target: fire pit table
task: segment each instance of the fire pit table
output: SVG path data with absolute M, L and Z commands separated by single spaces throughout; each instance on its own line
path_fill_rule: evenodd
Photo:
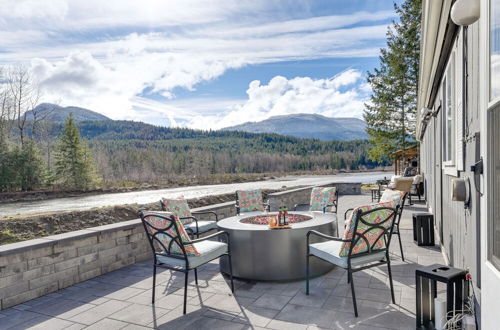
M 309 230 L 315 230 L 330 235 L 335 235 L 337 230 L 337 219 L 336 214 L 319 212 L 289 212 L 289 221 L 291 228 L 287 229 L 269 229 L 268 222 L 270 217 L 277 216 L 276 212 L 252 212 L 220 220 L 217 224 L 220 230 L 228 232 L 230 236 L 230 246 L 232 258 L 233 275 L 238 278 L 254 280 L 272 281 L 296 280 L 305 278 L 306 260 L 306 235 Z M 310 258 L 310 276 L 319 276 L 332 269 L 333 265 L 316 258 Z M 221 271 L 229 274 L 229 268 L 226 258 L 220 258 Z M 320 241 L 311 236 L 311 243 Z

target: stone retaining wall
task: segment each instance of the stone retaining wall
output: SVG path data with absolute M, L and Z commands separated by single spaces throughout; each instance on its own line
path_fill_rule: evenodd
M 123 267 L 152 257 L 150 248 L 140 219 L 121 222 L 66 233 L 0 246 L 0 309 L 4 309 L 33 299 Z M 269 194 L 268 198 L 274 211 L 279 206 L 285 204 L 291 209 L 295 204 L 309 202 L 311 187 L 307 187 Z M 192 211 L 214 211 L 219 215 L 219 219 L 236 215 L 234 201 L 192 209 Z M 353 193 L 360 193 L 360 184 L 342 184 L 336 184 L 342 194 Z M 210 219 L 211 215 L 198 217 L 202 220 Z

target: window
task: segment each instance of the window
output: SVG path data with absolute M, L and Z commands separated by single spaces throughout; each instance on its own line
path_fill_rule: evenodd
M 490 101 L 500 97 L 500 0 L 491 0 L 490 13 Z
M 465 78 L 463 68 L 464 63 L 463 54 L 463 29 L 458 34 L 450 55 L 442 82 L 441 87 L 441 102 L 442 136 L 442 153 L 443 169 L 445 174 L 453 176 L 458 176 L 458 172 L 464 170 L 463 135 L 463 111 L 462 107 L 463 101 L 463 83 Z
M 488 258 L 500 271 L 500 202 L 499 204 L 500 196 L 500 130 L 497 128 L 500 127 L 500 106 L 496 106 L 495 108 L 489 111 L 489 116 L 488 120 L 491 134 L 490 147 L 490 157 L 491 174 L 490 178 L 491 188 L 491 195 L 489 197 L 492 213 L 489 218 L 488 229 L 489 237 Z
M 450 58 L 442 86 L 443 109 L 442 107 L 443 115 L 443 160 L 446 166 L 450 166 L 454 165 L 455 135 L 455 89 L 454 85 L 455 79 L 455 52 L 453 52 Z
M 500 270 L 500 176 L 500 129 L 500 103 L 497 102 L 488 112 L 489 136 L 489 168 L 491 169 L 489 173 L 490 196 L 488 197 L 490 208 L 490 213 L 488 219 L 488 259 L 496 268 Z M 490 13 L 490 101 L 495 101 L 499 100 L 500 94 L 500 0 L 491 0 Z

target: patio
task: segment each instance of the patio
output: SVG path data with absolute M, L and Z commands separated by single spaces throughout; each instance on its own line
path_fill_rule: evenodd
M 190 276 L 188 306 L 188 315 L 182 316 L 183 288 L 183 274 L 161 269 L 157 277 L 156 305 L 151 305 L 152 266 L 150 261 L 138 263 L 0 312 L 0 329 L 23 329 L 28 328 L 51 329 L 141 329 L 151 328 L 170 329 L 376 329 L 415 329 L 415 268 L 419 265 L 426 265 L 445 262 L 438 248 L 419 247 L 413 243 L 411 216 L 413 212 L 425 211 L 424 204 L 417 204 L 410 206 L 406 205 L 401 224 L 404 251 L 406 262 L 401 261 L 398 242 L 393 241 L 391 245 L 392 256 L 391 260 L 396 299 L 396 304 L 391 303 L 386 265 L 353 274 L 360 317 L 354 318 L 350 287 L 347 283 L 346 271 L 337 268 L 325 275 L 311 280 L 311 295 L 305 296 L 305 281 L 283 283 L 235 281 L 235 294 L 231 294 L 230 287 L 219 271 L 218 260 L 199 269 L 199 287 L 194 286 L 194 276 Z M 343 212 L 350 207 L 370 203 L 370 195 L 340 196 L 338 215 L 341 229 L 343 222 Z

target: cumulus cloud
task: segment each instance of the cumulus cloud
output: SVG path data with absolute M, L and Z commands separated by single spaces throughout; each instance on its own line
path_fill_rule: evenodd
M 352 112 L 359 115 L 360 103 L 369 90 L 358 71 L 350 70 L 329 79 L 293 78 L 275 77 L 267 85 L 257 81 L 251 82 L 247 92 L 249 100 L 203 99 L 207 107 L 200 107 L 190 101 L 176 100 L 176 89 L 194 91 L 199 83 L 216 79 L 229 70 L 251 65 L 284 61 L 330 58 L 377 56 L 380 45 L 384 42 L 387 20 L 394 16 L 393 11 L 363 12 L 312 17 L 307 12 L 307 1 L 293 2 L 293 6 L 282 1 L 258 0 L 212 0 L 201 6 L 198 0 L 148 0 L 147 4 L 134 0 L 88 0 L 84 1 L 54 0 L 49 2 L 32 0 L 3 0 L 0 9 L 0 64 L 23 62 L 31 66 L 45 93 L 45 101 L 87 107 L 116 119 L 134 119 L 207 128 L 207 118 L 216 119 L 211 128 L 227 126 L 246 120 L 257 120 L 272 115 L 294 112 L 319 112 L 330 115 Z
M 187 126 L 199 128 L 221 128 L 235 125 L 250 121 L 260 121 L 273 116 L 301 113 L 316 113 L 331 117 L 361 117 L 364 105 L 369 95 L 364 86 L 364 78 L 359 70 L 350 69 L 328 79 L 312 79 L 308 77 L 298 77 L 290 79 L 281 76 L 277 76 L 271 79 L 268 84 L 263 84 L 257 80 L 250 82 L 247 92 L 249 98 L 243 103 L 232 107 L 222 114 L 212 116 L 208 119 L 202 116 L 195 117 Z

